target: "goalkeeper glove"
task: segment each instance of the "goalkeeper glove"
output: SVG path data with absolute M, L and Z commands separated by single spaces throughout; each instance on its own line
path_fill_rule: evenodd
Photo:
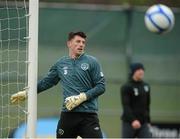
M 79 95 L 67 97 L 65 100 L 65 105 L 66 107 L 69 111 L 80 105 L 81 103 L 87 100 L 87 97 L 85 93 L 80 93 Z
M 27 97 L 27 93 L 25 89 L 24 91 L 20 91 L 16 93 L 11 96 L 11 103 L 13 104 L 17 104 L 24 101 Z

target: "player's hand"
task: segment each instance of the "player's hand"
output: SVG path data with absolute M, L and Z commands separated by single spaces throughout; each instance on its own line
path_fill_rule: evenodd
M 141 122 L 140 124 L 139 120 L 134 120 L 131 125 L 133 125 L 131 126 L 135 129 L 139 129 L 141 126 Z
M 11 103 L 13 104 L 17 104 L 23 102 L 27 97 L 27 93 L 25 89 L 24 91 L 20 91 L 16 93 L 11 96 Z
M 80 93 L 79 95 L 67 97 L 65 100 L 65 105 L 66 107 L 69 111 L 80 105 L 81 103 L 87 100 L 87 97 L 85 93 Z

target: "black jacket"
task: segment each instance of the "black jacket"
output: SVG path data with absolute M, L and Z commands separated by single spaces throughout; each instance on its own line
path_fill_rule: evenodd
M 139 81 L 137 82 L 133 80 L 129 80 L 128 82 L 124 84 L 121 88 L 121 98 L 123 109 L 122 120 L 131 123 L 132 121 L 137 119 L 138 120 L 142 123 L 150 123 L 150 86 L 146 83 L 142 81 Z

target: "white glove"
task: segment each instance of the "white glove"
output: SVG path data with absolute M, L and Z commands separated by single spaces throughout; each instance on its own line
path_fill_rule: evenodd
M 25 101 L 26 97 L 27 99 L 27 93 L 25 89 L 24 91 L 20 91 L 16 93 L 11 96 L 11 103 L 13 104 L 17 104 L 22 102 Z
M 85 93 L 80 93 L 79 95 L 67 97 L 65 100 L 65 105 L 66 107 L 69 111 L 80 105 L 81 103 L 87 100 L 87 97 Z

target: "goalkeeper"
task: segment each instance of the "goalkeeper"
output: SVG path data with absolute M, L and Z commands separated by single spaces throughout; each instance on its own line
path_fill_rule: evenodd
M 69 49 L 69 56 L 63 57 L 56 62 L 51 68 L 47 76 L 38 82 L 38 87 L 37 89 L 39 93 L 52 87 L 60 81 L 62 85 L 63 89 L 63 96 L 64 100 L 61 114 L 59 122 L 58 122 L 56 134 L 57 138 L 75 138 L 80 135 L 83 138 L 102 138 L 102 133 L 100 128 L 99 121 L 97 113 L 98 109 L 98 101 L 97 103 L 98 96 L 102 95 L 105 91 L 105 81 L 103 73 L 100 65 L 95 57 L 85 54 L 84 50 L 86 42 L 86 34 L 82 32 L 70 32 L 68 38 L 67 45 Z M 11 100 L 12 103 L 17 103 L 24 100 L 27 96 L 27 91 L 22 91 L 12 95 Z

